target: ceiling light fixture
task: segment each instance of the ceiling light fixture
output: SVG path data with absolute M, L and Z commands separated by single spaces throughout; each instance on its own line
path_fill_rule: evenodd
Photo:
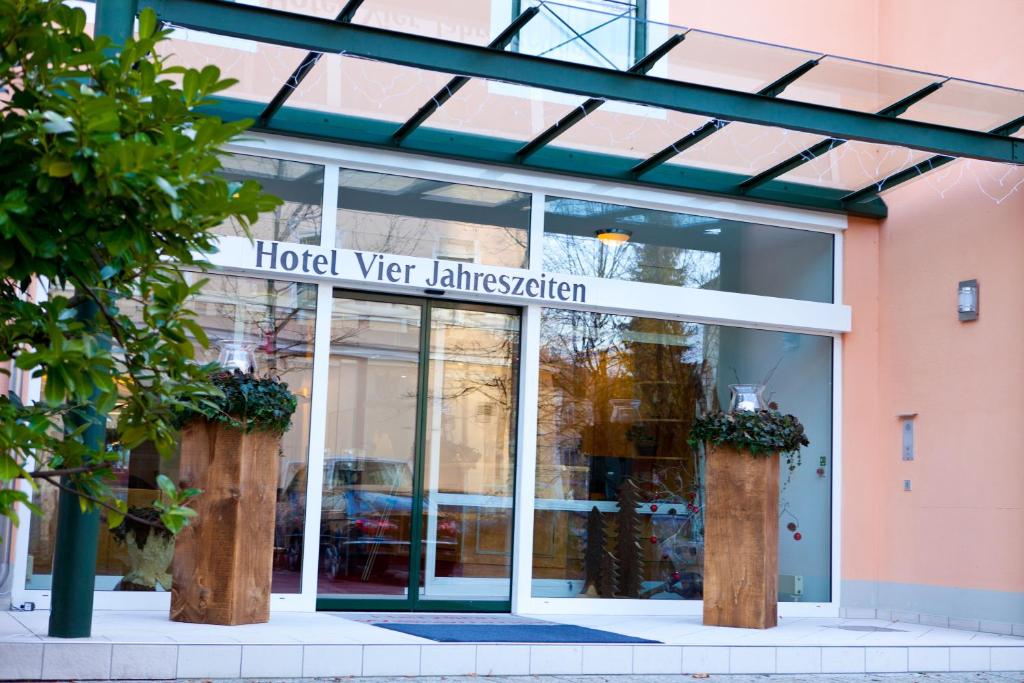
M 602 244 L 609 245 L 618 245 L 629 241 L 632 234 L 630 231 L 616 228 L 610 228 L 596 231 L 595 236 Z

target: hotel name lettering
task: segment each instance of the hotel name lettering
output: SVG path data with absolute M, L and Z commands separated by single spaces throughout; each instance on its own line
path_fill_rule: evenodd
M 384 254 L 355 251 L 354 255 L 358 267 L 357 271 L 365 281 L 421 286 L 427 289 L 450 290 L 521 297 L 562 302 L 586 303 L 586 285 L 561 281 L 545 274 L 535 277 L 483 272 L 472 264 L 433 260 L 423 274 L 416 264 L 392 262 Z M 255 268 L 312 275 L 340 277 L 338 249 L 331 249 L 329 253 L 317 253 L 308 249 L 291 248 L 278 243 L 256 240 Z

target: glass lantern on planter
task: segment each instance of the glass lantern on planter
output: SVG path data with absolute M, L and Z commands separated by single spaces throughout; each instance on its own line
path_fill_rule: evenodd
M 239 341 L 226 341 L 221 343 L 218 359 L 218 364 L 229 372 L 237 370 L 243 373 L 256 373 L 255 345 Z
M 767 404 L 764 397 L 765 385 L 757 384 L 733 384 L 729 386 L 731 393 L 729 408 L 729 413 L 742 412 L 754 412 L 766 408 Z

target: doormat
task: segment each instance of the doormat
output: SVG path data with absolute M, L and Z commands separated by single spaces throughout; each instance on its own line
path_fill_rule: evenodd
M 465 642 L 484 643 L 491 642 L 514 643 L 596 643 L 647 644 L 661 642 L 573 625 L 561 624 L 536 620 L 536 623 L 416 623 L 374 622 L 375 626 L 439 642 Z

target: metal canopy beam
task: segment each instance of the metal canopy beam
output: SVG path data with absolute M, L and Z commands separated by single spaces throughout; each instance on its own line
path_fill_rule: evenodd
M 618 71 L 387 30 L 217 0 L 140 0 L 141 7 L 152 7 L 163 21 L 186 28 L 315 51 L 339 53 L 424 69 L 507 82 L 690 113 L 715 118 L 791 129 L 832 137 L 908 147 L 951 156 L 964 156 L 999 162 L 1024 164 L 1024 140 L 820 105 Z
M 270 120 L 273 116 L 284 104 L 318 62 L 323 55 L 322 52 L 310 51 L 304 58 L 271 100 L 258 118 L 260 122 L 264 123 Z M 364 0 L 348 0 L 335 18 L 336 22 L 346 23 L 351 21 Z
M 394 143 L 399 144 L 441 106 L 457 93 L 460 89 L 470 81 L 470 77 L 456 76 L 426 103 L 393 134 Z M 517 16 L 515 20 L 494 39 L 487 46 L 492 49 L 503 50 L 517 36 L 519 32 L 539 11 L 539 7 L 530 7 Z
M 740 186 L 740 191 L 745 191 L 771 180 L 815 159 L 831 150 L 844 144 L 847 140 L 831 137 L 817 143 L 809 148 L 744 181 Z M 939 89 L 945 81 L 932 83 L 892 104 L 878 112 L 877 116 L 894 118 L 905 112 L 911 106 Z
M 729 121 L 713 119 L 637 165 L 632 170 L 634 177 L 638 177 L 674 157 L 728 125 Z M 758 91 L 759 96 L 776 97 L 784 91 L 786 87 L 820 63 L 821 57 L 805 63 Z
M 861 201 L 876 198 L 881 192 L 913 179 L 955 160 L 955 157 L 943 156 L 933 156 L 911 167 L 896 173 L 878 182 L 844 196 L 841 200 L 848 205 L 853 205 Z M 990 131 L 992 133 L 998 135 L 1012 135 L 1024 126 L 1024 115 Z
M 640 184 L 631 177 L 630 170 L 637 160 L 630 158 L 551 147 L 541 150 L 524 165 L 515 160 L 518 141 L 432 128 L 424 126 L 406 140 L 403 150 L 434 156 L 594 179 L 739 199 L 735 187 L 745 176 L 701 169 L 664 166 L 652 172 Z M 394 151 L 392 140 L 394 126 L 391 122 L 288 107 L 284 107 L 267 125 L 257 126 L 257 130 L 293 137 L 303 137 Z M 801 184 L 771 182 L 753 191 L 743 199 L 814 210 L 852 214 L 877 219 L 887 215 L 883 200 L 875 199 L 848 208 L 839 202 L 844 191 Z M 229 121 L 254 117 L 262 106 L 256 102 L 220 98 L 218 103 L 202 109 Z
M 516 156 L 521 162 L 555 139 L 606 102 L 606 100 L 598 98 L 589 98 L 535 138 L 524 145 L 517 151 Z M 664 56 L 685 39 L 685 33 L 673 35 L 654 50 L 638 61 L 628 69 L 628 73 L 645 74 Z

